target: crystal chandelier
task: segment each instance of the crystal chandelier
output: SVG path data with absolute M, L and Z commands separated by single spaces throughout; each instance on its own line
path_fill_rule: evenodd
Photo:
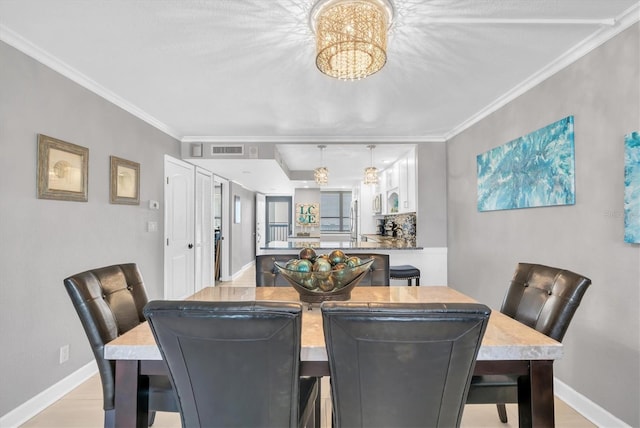
M 345 80 L 354 80 L 364 78 L 378 71 L 385 65 L 387 57 L 387 31 L 392 21 L 393 15 L 393 8 L 389 0 L 320 0 L 314 7 L 311 14 L 311 24 L 316 34 L 316 64 L 319 70 L 332 77 Z
M 373 149 L 377 146 L 373 145 L 369 145 L 366 147 L 370 149 L 371 157 L 371 166 L 365 168 L 364 175 L 364 184 L 378 184 L 378 172 L 377 168 L 373 166 Z
M 315 181 L 318 185 L 322 186 L 328 184 L 328 169 L 324 166 L 320 166 L 314 170 L 314 175 Z M 316 146 L 321 150 L 321 165 L 323 165 L 323 152 L 327 145 L 320 145 Z

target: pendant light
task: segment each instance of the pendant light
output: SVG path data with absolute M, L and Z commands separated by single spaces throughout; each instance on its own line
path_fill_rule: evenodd
M 314 170 L 314 176 L 316 183 L 320 186 L 325 186 L 328 182 L 328 170 L 323 164 L 323 152 L 327 145 L 319 145 L 317 146 L 321 151 L 321 166 Z
M 369 145 L 366 147 L 370 149 L 371 161 L 370 166 L 365 168 L 364 175 L 364 184 L 378 184 L 378 172 L 377 168 L 373 166 L 373 149 L 377 146 L 373 145 Z

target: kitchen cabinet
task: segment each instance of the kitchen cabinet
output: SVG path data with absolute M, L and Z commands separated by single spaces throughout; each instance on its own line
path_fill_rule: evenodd
M 407 213 L 416 211 L 417 201 L 417 194 L 415 148 L 412 148 L 409 152 L 399 159 L 392 165 L 384 171 L 384 180 L 385 188 L 383 193 L 385 205 L 383 212 L 387 214 Z
M 392 191 L 398 188 L 399 182 L 399 166 L 397 160 L 392 166 L 385 170 L 386 176 L 386 188 L 388 191 Z
M 405 213 L 410 212 L 415 212 L 417 204 L 416 179 L 415 149 L 412 149 L 404 158 L 400 160 L 399 175 L 399 212 Z

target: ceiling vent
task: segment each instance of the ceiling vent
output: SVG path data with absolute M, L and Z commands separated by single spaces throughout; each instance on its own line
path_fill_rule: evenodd
M 244 145 L 211 145 L 211 155 L 244 155 Z

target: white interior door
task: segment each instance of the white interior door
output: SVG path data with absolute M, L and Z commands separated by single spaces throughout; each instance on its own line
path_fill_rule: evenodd
M 195 292 L 194 273 L 194 174 L 195 169 L 194 165 L 165 155 L 165 276 L 165 299 L 183 299 Z
M 214 260 L 213 219 L 213 178 L 212 173 L 200 167 L 196 167 L 195 176 L 195 256 L 195 292 L 203 288 L 214 285 L 213 260 Z

